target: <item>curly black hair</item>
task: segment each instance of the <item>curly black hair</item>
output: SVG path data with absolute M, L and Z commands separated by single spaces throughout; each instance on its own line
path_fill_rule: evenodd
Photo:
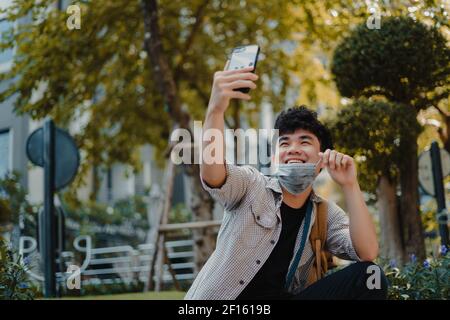
M 327 149 L 333 149 L 332 137 L 329 129 L 318 120 L 316 112 L 309 109 L 306 106 L 303 105 L 291 108 L 284 110 L 277 116 L 274 128 L 279 130 L 279 136 L 288 133 L 292 133 L 299 129 L 303 129 L 309 131 L 317 137 L 320 143 L 320 149 L 323 153 Z

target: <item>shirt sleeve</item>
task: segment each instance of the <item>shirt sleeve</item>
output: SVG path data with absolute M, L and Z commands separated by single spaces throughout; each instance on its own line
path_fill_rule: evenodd
M 246 195 L 248 191 L 248 187 L 255 181 L 257 173 L 258 173 L 256 169 L 250 166 L 238 166 L 230 164 L 225 164 L 226 168 L 226 179 L 224 184 L 218 188 L 213 188 L 207 185 L 207 183 L 200 177 L 203 188 L 228 211 L 233 210 L 239 206 L 242 200 Z
M 331 253 L 339 258 L 346 260 L 361 261 L 355 250 L 350 236 L 349 223 L 349 219 L 346 213 L 337 205 L 331 201 L 329 201 L 328 216 L 328 229 L 327 248 Z

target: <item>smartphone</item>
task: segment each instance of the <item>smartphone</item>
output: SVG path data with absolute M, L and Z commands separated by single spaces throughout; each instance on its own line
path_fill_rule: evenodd
M 231 54 L 230 61 L 227 70 L 234 70 L 241 69 L 245 67 L 254 66 L 253 73 L 255 72 L 257 62 L 260 49 L 258 45 L 248 45 L 246 46 L 241 46 L 234 48 Z M 233 90 L 240 91 L 247 94 L 250 90 L 250 88 L 239 88 Z

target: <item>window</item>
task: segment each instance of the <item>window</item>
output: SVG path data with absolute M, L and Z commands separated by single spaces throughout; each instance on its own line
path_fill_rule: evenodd
M 0 178 L 4 176 L 11 169 L 10 166 L 10 131 L 8 130 L 4 130 L 0 131 Z

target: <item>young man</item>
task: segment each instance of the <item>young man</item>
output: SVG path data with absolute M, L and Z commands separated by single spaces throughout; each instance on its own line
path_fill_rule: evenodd
M 356 167 L 352 157 L 333 150 L 330 133 L 317 119 L 317 115 L 305 107 L 284 110 L 276 120 L 275 129 L 279 129 L 278 150 L 277 155 L 281 174 L 276 177 L 266 177 L 252 167 L 231 165 L 224 163 L 202 164 L 200 171 L 203 187 L 226 208 L 223 221 L 218 235 L 216 249 L 200 272 L 186 295 L 185 299 L 382 299 L 386 297 L 387 282 L 380 268 L 371 262 L 377 257 L 378 249 L 375 229 L 358 184 Z M 327 250 L 338 257 L 357 262 L 341 270 L 333 273 L 308 286 L 307 279 L 315 258 L 309 238 L 317 213 L 318 202 L 324 201 L 312 190 L 312 182 L 322 168 L 326 168 L 334 181 L 342 188 L 348 210 L 348 215 L 332 201 L 328 201 L 326 246 Z M 211 128 L 220 130 L 223 136 L 225 112 L 231 99 L 250 100 L 250 95 L 232 89 L 247 87 L 255 90 L 258 76 L 251 72 L 252 67 L 238 70 L 216 72 L 204 126 L 204 131 Z M 378 286 L 369 286 L 366 279 L 374 273 L 373 268 L 378 268 Z

